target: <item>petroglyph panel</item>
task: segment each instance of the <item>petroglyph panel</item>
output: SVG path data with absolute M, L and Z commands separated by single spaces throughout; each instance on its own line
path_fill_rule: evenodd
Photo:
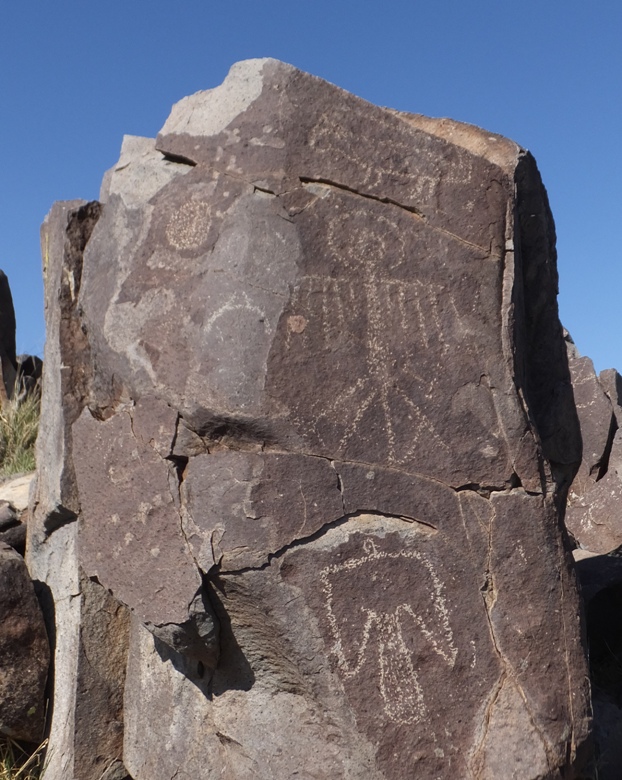
M 97 421 L 86 409 L 73 427 L 74 443 L 80 457 L 75 459 L 76 478 L 81 497 L 80 538 L 82 543 L 81 562 L 88 576 L 94 577 L 120 601 L 130 607 L 141 619 L 156 624 L 182 622 L 186 619 L 188 605 L 202 583 L 182 534 L 179 510 L 171 489 L 171 475 L 167 462 L 155 449 L 154 428 L 170 423 L 170 408 L 161 403 L 148 403 L 146 411 L 152 415 L 150 421 L 145 414 L 132 417 L 132 409 L 125 409 L 105 422 Z M 174 582 L 164 589 L 161 584 L 171 571 L 175 572 Z M 83 456 L 88 452 L 97 453 L 95 460 Z M 170 442 L 175 431 L 172 425 L 169 431 Z
M 514 468 L 490 386 L 502 384 L 503 363 L 489 358 L 500 353 L 502 328 L 497 303 L 501 295 L 502 260 L 398 206 L 361 197 L 325 183 L 301 183 L 282 198 L 260 190 L 242 180 L 199 166 L 165 185 L 139 219 L 136 213 L 122 215 L 134 232 L 121 250 L 95 236 L 93 268 L 84 276 L 83 299 L 96 299 L 101 279 L 123 256 L 124 272 L 119 274 L 108 307 L 89 311 L 95 359 L 128 388 L 128 395 L 161 393 L 167 402 L 191 416 L 197 409 L 221 416 L 252 416 L 270 420 L 271 438 L 288 451 L 387 465 L 445 480 L 448 484 L 504 484 Z M 110 202 L 98 228 L 104 232 L 120 219 L 121 204 Z M 298 196 L 306 198 L 307 206 L 291 216 L 286 205 Z M 394 162 L 384 157 L 389 179 Z M 291 380 L 300 373 L 305 382 Z
M 271 354 L 273 365 L 267 377 L 269 395 L 288 408 L 296 429 L 313 452 L 333 458 L 386 464 L 415 472 L 456 479 L 455 472 L 507 468 L 505 445 L 491 393 L 481 381 L 481 349 L 491 341 L 490 322 L 499 322 L 499 314 L 490 305 L 490 299 L 500 295 L 500 270 L 493 259 L 484 263 L 481 252 L 428 227 L 419 217 L 398 208 L 365 200 L 332 187 L 313 185 L 314 202 L 295 218 L 302 244 L 301 273 L 281 319 Z M 283 362 L 305 375 L 305 389 L 291 384 Z M 478 431 L 468 442 L 456 437 L 456 431 L 467 428 Z M 476 284 L 464 268 L 475 264 L 481 272 Z M 500 323 L 495 348 L 500 349 Z
M 174 179 L 155 196 L 144 214 L 122 215 L 133 228 L 128 243 L 121 249 L 95 238 L 93 267 L 85 278 L 84 297 L 95 301 L 100 281 L 122 259 L 127 268 L 117 276 L 106 310 L 90 309 L 98 363 L 109 363 L 115 375 L 127 383 L 134 393 L 151 394 L 158 388 L 176 408 L 189 399 L 189 407 L 209 407 L 217 413 L 260 413 L 268 352 L 297 273 L 298 239 L 293 225 L 282 217 L 282 208 L 275 198 L 255 190 L 250 186 L 215 173 L 200 178 L 195 170 L 183 177 L 185 185 L 178 188 Z M 103 232 L 121 218 L 119 200 L 108 205 Z
M 512 184 L 494 165 L 430 134 L 413 131 L 413 127 L 393 114 L 384 116 L 385 129 L 371 141 L 365 129 L 369 117 L 363 118 L 356 103 L 345 98 L 338 106 L 312 114 L 301 110 L 301 123 L 310 123 L 302 168 L 313 171 L 309 178 L 343 184 L 355 191 L 397 203 L 422 215 L 432 224 L 487 251 L 499 252 L 502 246 L 502 225 L 490 216 L 501 207 Z M 495 180 L 487 187 L 482 187 L 482 174 Z M 318 109 L 327 96 L 318 93 Z M 437 160 L 436 166 L 430 166 L 431 159 Z
M 215 135 L 198 133 L 194 116 L 220 116 L 220 108 L 208 109 L 216 93 L 198 93 L 183 105 L 191 117 L 183 134 L 177 122 L 167 124 L 157 142 L 157 149 L 197 161 L 202 166 L 257 182 L 277 193 L 290 192 L 301 179 L 338 183 L 362 193 L 388 199 L 423 213 L 430 222 L 488 251 L 492 247 L 497 253 L 503 246 L 503 223 L 498 218 L 512 192 L 512 178 L 484 155 L 475 155 L 433 133 L 423 132 L 411 123 L 406 115 L 378 108 L 319 80 L 307 80 L 303 99 L 292 101 L 287 97 L 290 87 L 302 84 L 295 70 L 281 63 L 266 60 L 244 63 L 244 69 L 250 82 L 256 80 L 259 72 L 263 79 L 274 84 Z
M 447 776 L 447 767 L 453 767 L 456 777 L 467 775 L 458 746 L 471 739 L 478 713 L 501 671 L 489 633 L 484 601 L 479 590 L 483 580 L 446 536 L 422 524 L 362 513 L 327 531 L 322 537 L 282 556 L 281 579 L 309 603 L 323 640 L 326 661 L 341 683 L 348 703 L 369 740 L 376 745 L 379 764 L 388 777 L 399 778 L 415 760 L 422 777 Z M 396 738 L 409 746 L 405 756 L 389 754 L 388 743 Z M 478 686 L 465 685 L 465 675 L 478 677 Z M 451 714 L 457 711 L 471 714 L 458 720 Z
M 136 780 L 169 780 L 173 776 L 271 780 L 311 774 L 319 780 L 449 780 L 514 774 L 524 780 L 570 773 L 571 754 L 587 737 L 587 713 L 575 586 L 562 549 L 558 511 L 572 466 L 565 442 L 567 376 L 555 306 L 554 230 L 540 179 L 530 156 L 511 143 L 451 122 L 419 121 L 375 107 L 275 60 L 237 65 L 223 89 L 196 95 L 177 106 L 154 148 L 142 141 L 128 143 L 104 190 L 107 201 L 87 231 L 63 207 L 43 236 L 57 238 L 46 248 L 49 345 L 43 407 L 59 415 L 41 452 L 64 453 L 67 490 L 51 504 L 40 489 L 31 554 L 41 574 L 61 523 L 75 518 L 79 564 L 134 613 L 126 707 L 124 764 Z M 53 710 L 73 723 L 73 712 L 92 712 L 97 691 L 85 690 L 65 663 Z M 216 625 L 220 624 L 220 662 L 198 665 L 200 637 Z M 82 777 L 89 759 L 74 751 L 61 760 Z M 39 485 L 56 484 L 44 472 L 59 459 L 42 458 Z M 59 648 L 76 644 L 59 622 Z M 519 765 L 523 755 L 538 758 L 525 773 Z M 70 582 L 52 594 L 77 592 Z M 521 748 L 503 753 L 506 740 Z M 213 640 L 203 648 L 213 661 Z
M 439 184 L 439 178 L 425 173 L 415 177 L 410 172 L 417 167 L 416 158 L 420 152 L 413 147 L 411 139 L 407 136 L 400 138 L 393 138 L 386 142 L 380 141 L 377 157 L 370 159 L 366 143 L 360 143 L 360 136 L 353 126 L 347 110 L 334 112 L 330 115 L 323 114 L 311 130 L 309 137 L 309 146 L 313 149 L 321 171 L 323 158 L 339 161 L 339 165 L 349 173 L 343 180 L 356 181 L 357 188 L 364 192 L 375 192 L 387 181 L 398 181 L 404 189 L 402 196 L 405 202 L 418 204 L 420 208 L 430 204 Z M 468 169 L 463 172 L 464 180 L 468 180 L 472 170 Z

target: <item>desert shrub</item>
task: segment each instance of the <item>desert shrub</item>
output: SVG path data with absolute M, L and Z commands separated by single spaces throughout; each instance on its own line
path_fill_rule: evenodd
M 35 461 L 34 448 L 38 430 L 40 411 L 40 394 L 36 391 L 24 396 L 15 398 L 4 403 L 0 411 L 0 479 L 22 472 L 32 471 L 35 467 Z

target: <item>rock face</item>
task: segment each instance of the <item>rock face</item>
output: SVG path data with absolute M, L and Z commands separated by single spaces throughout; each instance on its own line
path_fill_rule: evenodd
M 579 355 L 575 347 L 569 342 L 568 356 L 583 444 L 582 464 L 570 488 L 565 523 L 579 548 L 574 551 L 585 610 L 591 674 L 594 734 L 599 780 L 617 780 L 620 773 L 620 735 L 622 731 L 622 580 L 622 462 L 622 377 L 613 368 L 596 375 L 591 359 Z
M 100 780 L 109 769 L 119 766 L 123 748 L 123 693 L 129 637 L 129 611 L 96 582 L 87 577 L 78 561 L 78 500 L 73 463 L 71 427 L 85 403 L 89 353 L 76 310 L 82 267 L 82 253 L 101 210 L 98 205 L 75 201 L 55 205 L 42 228 L 47 335 L 44 379 L 37 453 L 38 466 L 28 529 L 27 563 L 40 600 L 45 608 L 47 627 L 53 646 L 54 685 L 51 712 L 50 744 L 46 757 L 45 777 L 66 780 Z
M 16 739 L 39 743 L 42 738 L 45 717 L 44 694 L 50 658 L 49 645 L 42 614 L 23 558 L 6 544 L 0 542 L 0 733 Z
M 579 547 L 601 554 L 607 554 L 622 546 L 622 430 L 618 429 L 622 421 L 621 395 L 622 379 L 614 369 L 603 371 L 598 378 L 590 358 L 579 356 L 575 349 L 570 349 L 569 362 L 583 445 L 582 463 L 569 492 L 565 521 L 567 527 Z
M 121 760 L 134 780 L 228 776 L 237 780 L 300 777 L 359 779 L 569 777 L 588 734 L 589 709 L 574 576 L 562 536 L 558 509 L 581 459 L 580 440 L 557 309 L 554 228 L 534 159 L 513 143 L 475 128 L 381 109 L 272 59 L 235 65 L 223 85 L 178 102 L 157 139 L 125 138 L 119 164 L 105 177 L 100 204 L 69 203 L 55 206 L 46 224 L 48 335 L 43 402 L 50 415 L 41 436 L 29 555 L 31 570 L 49 586 L 56 609 L 67 617 L 57 623 L 57 673 L 48 780 L 101 777 L 96 772 Z M 132 624 L 115 647 L 128 672 L 108 673 L 109 691 L 98 711 L 124 738 L 102 737 L 98 768 L 80 754 L 78 711 L 86 712 L 96 690 L 83 684 L 85 633 L 99 635 L 103 611 L 86 607 L 101 587 Z

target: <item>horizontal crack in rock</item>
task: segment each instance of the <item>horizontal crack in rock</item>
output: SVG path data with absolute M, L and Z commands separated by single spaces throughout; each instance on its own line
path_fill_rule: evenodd
M 354 195 L 386 205 L 391 205 L 412 214 L 423 221 L 430 229 L 444 234 L 463 244 L 482 252 L 488 255 L 492 255 L 491 246 L 485 247 L 474 243 L 444 228 L 430 224 L 425 214 L 415 207 L 406 205 L 386 196 L 378 196 L 362 192 L 354 188 L 344 184 L 319 177 L 300 176 L 299 179 L 302 184 L 320 184 L 347 192 Z
M 323 537 L 328 531 L 346 524 L 351 520 L 364 515 L 368 515 L 399 520 L 408 524 L 415 524 L 420 525 L 431 531 L 437 532 L 437 527 L 418 519 L 374 510 L 360 509 L 328 523 L 317 531 L 305 537 L 298 538 L 284 545 L 276 551 L 268 554 L 267 559 L 264 563 L 258 566 L 249 566 L 238 569 L 231 569 L 215 565 L 209 574 L 215 570 L 220 574 L 237 575 L 252 571 L 262 571 L 271 565 L 272 561 L 281 557 L 288 551 L 311 543 Z
M 335 182 L 321 177 L 303 177 L 299 177 L 302 184 L 320 184 L 345 191 L 352 194 L 387 205 L 392 205 L 404 210 L 418 217 L 426 222 L 426 216 L 414 206 L 408 206 L 388 197 L 383 197 L 372 195 L 368 193 L 364 193 L 354 188 L 344 184 Z
M 198 163 L 194 160 L 185 156 L 171 153 L 167 152 L 163 152 L 156 144 L 156 150 L 161 152 L 163 155 L 163 160 L 167 162 L 171 162 L 179 164 L 187 165 L 191 167 L 196 167 Z

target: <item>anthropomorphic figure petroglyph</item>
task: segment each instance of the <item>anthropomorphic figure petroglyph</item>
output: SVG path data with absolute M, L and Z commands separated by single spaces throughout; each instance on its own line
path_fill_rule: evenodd
M 413 662 L 419 643 L 428 642 L 449 667 L 453 667 L 458 653 L 451 628 L 443 585 L 430 561 L 418 551 L 383 552 L 370 536 L 363 544 L 362 555 L 325 568 L 319 573 L 326 601 L 327 614 L 334 640 L 332 652 L 338 660 L 339 669 L 347 679 L 358 676 L 367 660 L 376 666 L 385 712 L 390 719 L 401 724 L 416 724 L 426 719 L 425 695 Z M 405 602 L 396 604 L 393 610 L 386 612 L 386 590 L 390 589 L 399 568 L 406 568 L 418 579 L 427 579 L 432 603 L 431 615 L 424 616 L 418 612 L 423 605 Z M 359 603 L 358 608 L 349 614 L 341 612 L 341 620 L 336 616 L 335 603 L 342 594 L 362 591 L 364 587 L 371 588 L 371 597 Z M 382 592 L 384 607 L 374 609 L 373 596 L 375 588 Z M 398 601 L 404 598 L 404 591 L 400 589 L 395 595 Z M 349 623 L 346 635 L 340 622 Z

